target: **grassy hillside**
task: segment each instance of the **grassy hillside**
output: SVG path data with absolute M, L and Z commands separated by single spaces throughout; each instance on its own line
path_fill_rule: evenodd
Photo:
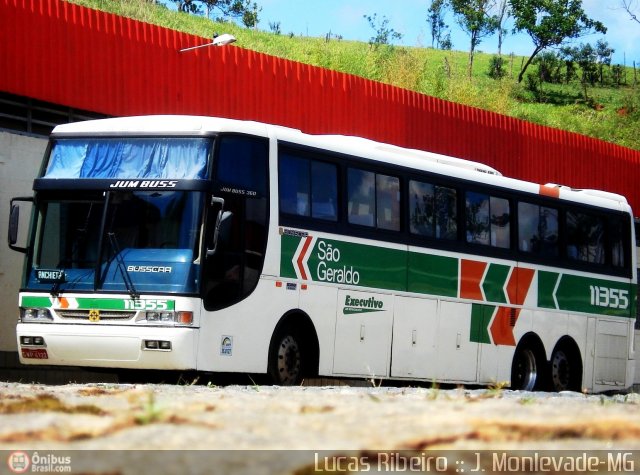
M 538 91 L 515 80 L 522 64 L 522 57 L 505 56 L 507 75 L 503 80 L 493 80 L 487 74 L 492 55 L 479 53 L 475 60 L 472 81 L 467 78 L 467 52 L 444 51 L 427 48 L 388 47 L 372 48 L 365 43 L 344 40 L 295 36 L 291 34 L 277 34 L 243 28 L 233 23 L 217 23 L 202 17 L 171 11 L 164 7 L 151 5 L 143 0 L 66 0 L 79 4 L 210 38 L 213 32 L 232 33 L 238 40 L 236 46 L 388 83 L 444 99 L 493 111 L 541 124 L 572 131 L 640 150 L 640 86 L 600 87 L 588 88 L 588 100 L 584 99 L 583 90 L 578 82 L 562 85 L 544 83 Z M 633 72 L 627 70 L 627 84 L 633 84 Z

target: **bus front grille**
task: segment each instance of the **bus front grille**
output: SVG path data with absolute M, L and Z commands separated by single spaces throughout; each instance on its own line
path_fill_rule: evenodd
M 90 310 L 57 310 L 57 313 L 60 318 L 71 320 L 90 321 Z M 98 320 L 127 320 L 131 319 L 135 316 L 135 312 L 111 311 L 100 311 L 98 315 Z

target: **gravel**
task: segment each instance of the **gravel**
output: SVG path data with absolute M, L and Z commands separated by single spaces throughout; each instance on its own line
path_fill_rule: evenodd
M 606 396 L 575 393 L 531 393 L 501 389 L 451 389 L 329 386 L 319 387 L 231 386 L 92 384 L 49 386 L 36 384 L 0 383 L 0 451 L 93 451 L 74 453 L 76 467 L 96 473 L 137 473 L 129 470 L 141 463 L 157 463 L 156 473 L 175 473 L 176 464 L 191 468 L 192 473 L 201 473 L 198 468 L 209 467 L 214 456 L 217 468 L 225 468 L 227 473 L 289 473 L 313 465 L 316 454 L 367 454 L 397 450 L 431 453 L 435 451 L 494 450 L 561 450 L 596 451 L 640 450 L 640 394 Z

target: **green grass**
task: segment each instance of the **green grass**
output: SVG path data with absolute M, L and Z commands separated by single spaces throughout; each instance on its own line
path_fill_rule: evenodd
M 579 82 L 564 85 L 544 84 L 537 97 L 522 83 L 515 82 L 524 58 L 506 56 L 508 76 L 501 80 L 491 79 L 487 73 L 492 55 L 480 53 L 475 57 L 472 81 L 467 78 L 467 52 L 434 50 L 430 48 L 382 46 L 376 49 L 366 43 L 343 40 L 296 36 L 288 33 L 276 34 L 259 30 L 243 28 L 232 22 L 214 22 L 202 17 L 171 11 L 164 7 L 150 4 L 144 0 L 66 0 L 78 4 L 205 37 L 211 37 L 214 32 L 233 34 L 238 39 L 237 46 L 255 51 L 383 82 L 447 100 L 485 109 L 540 124 L 572 131 L 640 150 L 640 86 L 602 87 L 598 86 L 588 89 L 589 101 L 585 101 Z M 627 70 L 628 83 L 633 83 L 633 71 Z

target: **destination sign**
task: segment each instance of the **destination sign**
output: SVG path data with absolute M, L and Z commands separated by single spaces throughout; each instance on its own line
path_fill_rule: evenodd
M 65 282 L 65 274 L 64 270 L 58 269 L 36 269 L 36 277 L 39 282 L 44 283 L 61 283 Z

